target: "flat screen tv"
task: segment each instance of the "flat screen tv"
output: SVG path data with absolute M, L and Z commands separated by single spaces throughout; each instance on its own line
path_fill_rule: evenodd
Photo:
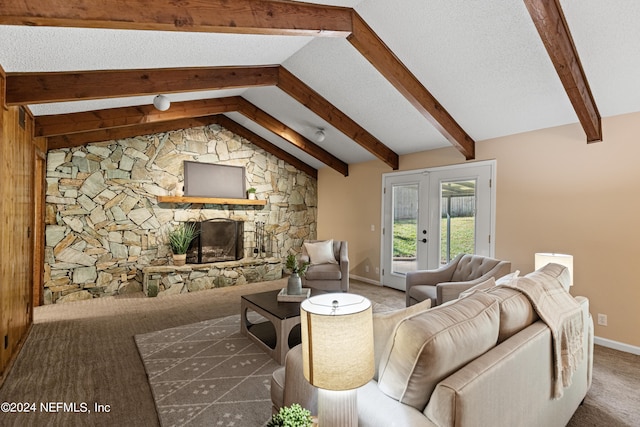
M 194 197 L 235 198 L 246 198 L 245 183 L 245 168 L 240 166 L 235 166 L 204 163 L 189 161 L 184 161 L 184 195 Z

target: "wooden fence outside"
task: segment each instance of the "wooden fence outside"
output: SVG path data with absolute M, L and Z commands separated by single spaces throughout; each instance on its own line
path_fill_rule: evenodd
M 418 212 L 418 197 L 417 186 L 403 186 L 394 189 L 394 216 L 395 220 L 416 220 Z M 450 217 L 473 217 L 475 214 L 475 196 L 450 197 Z M 442 217 L 446 217 L 448 204 L 446 199 L 443 199 L 441 204 L 442 208 Z

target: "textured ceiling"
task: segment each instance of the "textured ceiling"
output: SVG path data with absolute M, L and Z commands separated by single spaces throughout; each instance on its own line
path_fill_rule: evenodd
M 475 141 L 576 122 L 577 117 L 522 0 L 405 0 L 398 2 L 383 0 L 356 1 L 317 1 L 312 3 L 353 7 L 412 73 L 436 98 Z M 447 140 L 344 38 L 318 38 L 294 36 L 277 36 L 10 26 L 0 26 L 0 64 L 6 72 L 51 71 L 255 65 L 282 65 L 399 155 L 448 146 Z M 618 0 L 614 2 L 560 0 L 600 113 L 602 117 L 640 111 L 640 4 L 637 0 Z M 170 94 L 169 99 L 177 101 L 240 95 L 312 141 L 318 126 L 326 129 L 327 139 L 317 144 L 348 164 L 371 160 L 374 156 L 276 87 Z M 32 105 L 34 115 L 57 114 L 151 103 L 152 96 Z M 321 163 L 272 133 L 236 113 L 226 113 L 230 117 L 314 167 L 324 167 Z

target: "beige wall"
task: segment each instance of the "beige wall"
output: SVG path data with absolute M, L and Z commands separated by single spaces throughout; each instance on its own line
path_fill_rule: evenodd
M 637 219 L 640 211 L 640 113 L 603 119 L 604 142 L 586 145 L 584 133 L 578 125 L 571 125 L 478 142 L 476 146 L 476 160 L 497 159 L 496 257 L 511 260 L 514 269 L 527 273 L 533 270 L 533 253 L 543 251 L 564 252 L 574 255 L 574 286 L 571 291 L 573 295 L 584 295 L 590 298 L 592 314 L 602 313 L 608 315 L 608 327 L 596 326 L 596 336 L 639 347 L 640 339 L 637 328 L 640 323 L 640 277 L 635 260 L 640 259 L 640 226 Z M 345 178 L 327 168 L 319 170 L 318 238 L 348 239 L 352 274 L 377 281 L 376 269 L 380 262 L 381 182 L 383 173 L 392 172 L 378 160 L 363 164 L 350 165 L 349 176 Z M 464 162 L 462 157 L 453 147 L 400 157 L 400 171 Z M 374 233 L 370 229 L 371 223 L 376 227 Z M 369 264 L 369 274 L 363 267 Z

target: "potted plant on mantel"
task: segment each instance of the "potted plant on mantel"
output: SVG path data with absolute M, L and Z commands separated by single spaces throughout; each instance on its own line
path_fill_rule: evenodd
M 300 295 L 302 292 L 302 288 L 301 277 L 304 276 L 309 265 L 309 262 L 304 262 L 300 263 L 294 254 L 288 254 L 286 261 L 285 266 L 290 272 L 291 270 L 291 275 L 288 280 L 287 287 L 287 295 Z
M 256 188 L 252 187 L 248 189 L 247 190 L 247 195 L 249 200 L 255 200 L 256 198 Z
M 198 233 L 195 223 L 181 223 L 168 233 L 169 242 L 173 255 L 173 263 L 177 266 L 183 266 L 186 262 L 186 253 L 191 243 Z

